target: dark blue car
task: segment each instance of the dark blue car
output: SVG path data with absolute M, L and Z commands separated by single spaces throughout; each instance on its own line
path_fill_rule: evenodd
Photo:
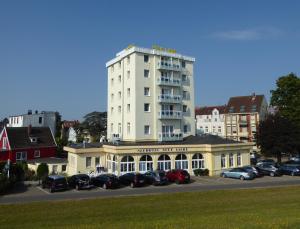
M 282 174 L 294 176 L 296 175 L 300 175 L 300 165 L 294 164 L 284 164 L 279 167 L 279 170 Z

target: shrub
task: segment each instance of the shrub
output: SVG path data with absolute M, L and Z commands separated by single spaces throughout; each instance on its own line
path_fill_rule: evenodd
M 15 176 L 10 176 L 9 180 L 6 175 L 7 174 L 0 174 L 0 194 L 3 194 L 10 190 L 14 185 L 16 181 Z
M 49 169 L 47 164 L 46 163 L 43 163 L 39 164 L 39 165 L 37 169 L 37 175 L 38 179 L 40 179 L 46 177 L 49 173 Z
M 24 180 L 25 172 L 24 168 L 27 167 L 22 163 L 17 163 L 15 164 L 11 164 L 10 167 L 10 174 L 15 176 L 16 180 L 16 181 L 20 181 Z
M 209 174 L 209 170 L 207 169 L 195 169 L 194 171 L 194 175 L 197 176 L 208 176 Z

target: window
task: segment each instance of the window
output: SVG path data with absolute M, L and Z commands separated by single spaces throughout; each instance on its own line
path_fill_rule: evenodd
M 145 103 L 144 106 L 144 111 L 146 112 L 150 112 L 150 104 L 149 103 Z
M 34 153 L 34 157 L 36 158 L 40 157 L 40 150 L 35 150 Z
M 149 62 L 149 56 L 148 55 L 144 55 L 144 62 L 147 63 Z
M 192 169 L 202 169 L 206 168 L 204 166 L 204 159 L 202 154 L 198 153 L 197 153 L 193 155 L 192 160 Z
M 27 152 L 17 152 L 16 155 L 16 161 L 26 161 L 27 159 Z
M 118 123 L 118 132 L 120 135 L 122 130 L 121 123 Z
M 127 126 L 127 133 L 129 136 L 130 132 L 130 123 L 128 121 Z
M 146 96 L 150 96 L 150 89 L 147 87 L 145 87 L 144 90 L 144 95 Z
M 113 114 L 113 112 L 114 108 L 112 106 L 111 108 L 111 114 Z
M 52 174 L 58 174 L 58 165 L 53 165 L 52 168 Z
M 144 128 L 144 134 L 146 135 L 150 135 L 150 126 L 149 125 L 145 125 Z
M 241 166 L 242 162 L 241 164 L 241 154 L 239 153 L 237 153 L 237 166 Z
M 119 82 L 121 82 L 121 75 L 118 76 Z
M 127 71 L 127 79 L 130 79 L 130 71 Z
M 130 56 L 128 56 L 127 59 L 127 64 L 130 64 Z
M 123 173 L 134 172 L 135 170 L 135 165 L 134 158 L 131 156 L 124 156 L 121 160 L 120 165 L 121 173 Z
M 121 106 L 118 106 L 118 112 L 121 113 Z
M 149 78 L 149 70 L 146 70 L 145 68 L 144 72 L 144 76 L 145 78 Z
M 114 80 L 115 79 L 111 78 L 111 86 L 115 85 L 114 84 Z
M 221 127 L 219 125 L 218 130 L 218 132 L 221 133 L 222 131 L 221 132 Z
M 7 146 L 8 142 L 7 137 L 3 137 L 3 140 L 2 149 L 6 150 L 7 148 Z
M 119 99 L 121 99 L 121 91 L 119 91 L 118 94 Z
M 182 61 L 182 67 L 185 68 L 186 66 L 186 65 L 185 61 Z
M 234 113 L 234 107 L 232 105 L 229 109 L 229 113 Z
M 188 99 L 188 92 L 187 91 L 183 91 L 183 99 Z
M 114 94 L 112 92 L 111 97 L 112 102 L 114 98 Z
M 130 104 L 127 104 L 127 112 L 130 112 Z
M 140 158 L 139 167 L 139 171 L 142 172 L 152 171 L 153 169 L 153 164 L 152 157 L 149 155 L 144 155 Z
M 111 132 L 113 132 L 113 123 L 111 123 Z
M 183 111 L 184 113 L 187 112 L 187 105 L 183 105 L 182 109 L 183 107 Z
M 184 133 L 187 133 L 188 131 L 188 125 L 184 125 L 184 129 L 183 127 L 184 131 Z
M 187 171 L 188 167 L 188 163 L 187 156 L 184 154 L 178 154 L 175 159 L 175 169 L 186 169 Z
M 158 163 L 157 166 L 158 170 L 160 170 L 167 171 L 171 169 L 171 160 L 169 156 L 165 154 L 161 155 L 160 155 L 157 162 Z
M 240 107 L 240 112 L 245 112 L 245 106 L 243 105 L 241 106 Z
M 225 168 L 226 166 L 226 158 L 225 154 L 222 154 L 221 157 L 221 168 Z
M 182 75 L 182 82 L 187 82 L 187 76 L 186 75 Z
M 234 162 L 233 155 L 231 152 L 229 155 L 229 167 L 233 167 L 234 166 Z
M 86 157 L 86 168 L 87 168 L 91 167 L 91 157 Z
M 62 172 L 66 172 L 67 165 L 62 165 L 62 169 L 61 167 Z
M 127 88 L 127 97 L 130 97 L 130 88 Z
M 95 166 L 99 166 L 100 164 L 100 157 L 95 157 Z
M 44 118 L 40 117 L 39 118 L 39 124 L 42 124 L 42 119 Z

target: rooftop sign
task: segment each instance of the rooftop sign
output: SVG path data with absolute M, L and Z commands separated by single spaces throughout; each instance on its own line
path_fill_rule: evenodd
M 152 45 L 152 49 L 153 49 L 166 52 L 173 53 L 175 53 L 178 52 L 174 49 L 166 48 L 156 45 Z

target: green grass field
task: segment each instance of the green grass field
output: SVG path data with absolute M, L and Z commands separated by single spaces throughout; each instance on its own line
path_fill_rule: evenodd
M 80 200 L 76 201 L 46 202 L 17 205 L 4 205 L 0 206 L 0 228 L 28 228 L 32 229 L 41 228 L 78 228 L 82 229 L 93 228 L 118 228 L 122 229 L 127 228 L 201 228 L 300 228 L 300 186 L 291 187 L 263 189 L 237 190 L 216 191 L 145 196 L 123 197 L 107 199 Z

